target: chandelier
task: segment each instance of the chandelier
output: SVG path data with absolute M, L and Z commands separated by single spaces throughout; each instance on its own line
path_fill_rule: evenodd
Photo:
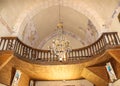
M 51 52 L 51 53 L 55 59 L 55 57 L 60 61 L 66 61 L 67 59 L 66 54 L 70 52 L 72 49 L 70 45 L 70 43 L 66 38 L 64 34 L 63 27 L 63 22 L 61 22 L 61 17 L 60 10 L 61 12 L 60 5 L 60 0 L 59 1 L 59 23 L 57 25 L 57 36 L 52 42 L 52 46 L 49 46 L 49 48 Z

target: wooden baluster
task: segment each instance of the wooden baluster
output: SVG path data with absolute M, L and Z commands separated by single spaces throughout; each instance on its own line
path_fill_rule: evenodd
M 103 37 L 102 41 L 102 45 L 104 50 L 105 50 L 106 42 L 105 44 L 105 39 Z
M 23 44 L 21 44 L 21 53 L 20 54 L 24 59 L 23 55 L 24 51 L 23 52 L 24 48 Z
M 43 60 L 42 50 L 41 53 L 41 60 Z
M 50 55 L 49 60 L 52 61 L 52 54 L 50 50 Z
M 43 50 L 42 54 L 43 62 L 45 59 L 45 54 Z
M 111 41 L 112 45 L 115 45 L 115 41 L 113 40 L 115 40 L 113 35 L 115 34 L 110 34 Z
M 21 55 L 25 58 L 27 58 L 27 52 L 26 47 L 27 46 L 23 45 L 23 55 Z
M 46 50 L 46 58 L 48 62 L 48 52 Z
M 78 55 L 78 59 L 80 55 L 79 53 L 79 50 L 77 50 Z
M 68 57 L 67 57 L 69 61 L 70 55 L 70 51 L 68 54 Z
M 10 50 L 12 50 L 13 46 L 13 39 L 8 39 L 10 40 L 8 44 L 9 51 Z
M 99 40 L 96 44 L 97 54 L 99 54 Z
M 104 49 L 108 43 L 107 42 L 106 35 L 104 35 L 103 37 Z
M 41 51 L 38 51 L 39 56 L 38 59 L 39 60 L 41 60 Z
M 38 51 L 38 58 L 37 56 L 36 60 L 40 60 L 40 51 L 38 49 L 37 53 Z
M 17 53 L 18 54 L 19 54 L 20 42 L 18 42 Z
M 32 52 L 33 54 L 33 49 L 31 47 L 30 51 L 31 55 L 30 53 L 30 58 L 28 59 L 32 59 L 33 57 Z
M 16 38 L 13 39 L 13 45 L 12 43 L 13 48 L 13 52 L 15 50 L 16 40 Z
M 18 42 L 17 49 L 17 54 L 19 54 L 20 42 Z
M 43 52 L 41 50 L 41 60 L 43 60 L 43 54 L 42 56 Z
M 91 45 L 90 48 L 90 56 L 93 56 L 93 50 Z
M 102 38 L 99 42 L 99 50 L 101 54 L 102 51 Z
M 107 37 L 109 45 L 111 45 L 111 42 L 109 37 L 110 37 L 108 33 L 107 36 Z
M 39 55 L 38 57 L 38 50 L 36 50 L 36 58 L 34 59 L 38 59 Z
M 17 48 L 18 42 L 16 38 L 15 40 L 14 51 L 15 54 L 17 50 Z
M 90 55 L 89 48 L 90 47 L 86 48 L 86 53 L 88 58 Z
M 23 54 L 23 47 L 21 43 L 20 55 L 22 56 Z
M 48 61 L 50 61 L 50 55 L 51 57 L 50 53 L 52 52 L 48 51 Z
M 3 39 L 1 37 L 0 39 L 0 50 L 2 50 L 2 43 Z
M 3 40 L 2 50 L 4 50 L 6 39 Z
M 74 55 L 76 60 L 77 60 L 78 56 L 77 58 L 77 51 L 75 50 L 74 54 L 76 55 Z
M 83 56 L 82 52 L 82 48 L 80 51 L 81 57 Z
M 22 52 L 21 56 L 23 56 L 24 54 L 24 50 L 25 52 L 25 53 L 26 54 L 25 48 L 25 47 L 22 43 Z M 25 58 L 27 56 L 25 55 Z
M 77 50 L 78 54 L 78 58 L 80 61 L 80 55 L 79 50 Z
M 86 51 L 87 54 L 87 58 L 88 57 L 90 56 L 89 52 L 89 48 L 90 47 L 86 48 L 87 53 Z
M 113 35 L 115 40 L 115 44 L 118 45 L 120 42 L 120 40 L 117 33 L 116 33 Z
M 73 51 L 72 54 L 72 60 L 75 60 L 74 53 L 76 51 Z
M 36 49 L 34 49 L 34 59 L 36 59 Z
M 89 57 L 89 52 L 88 48 L 90 47 L 86 48 L 86 57 Z
M 84 55 L 85 59 L 86 57 L 86 49 L 83 49 Z
M 16 43 L 14 48 L 14 50 L 15 48 L 14 53 L 17 53 L 18 49 L 18 45 L 19 43 L 16 39 Z
M 19 42 L 18 53 L 20 56 L 20 50 L 21 44 Z
M 85 48 L 85 56 L 88 57 L 89 56 L 88 49 L 89 48 Z
M 66 54 L 66 58 L 68 58 L 68 51 Z
M 90 46 L 90 57 L 94 55 L 93 54 L 92 46 Z
M 96 56 L 97 52 L 96 43 L 95 45 L 94 43 L 95 54 Z
M 51 57 L 51 52 L 49 50 L 49 58 L 48 56 L 49 62 Z
M 79 50 L 75 50 L 75 55 L 76 61 L 78 58 L 78 56 L 77 51 Z
M 74 55 L 73 52 L 75 51 L 72 51 L 72 60 Z
M 46 59 L 46 53 L 44 51 L 43 54 L 44 62 Z
M 79 59 L 81 59 L 81 50 L 82 49 L 78 50 L 79 54 Z
M 92 45 L 93 55 L 95 55 L 95 52 L 94 45 Z
M 89 57 L 91 57 L 92 53 L 91 46 L 89 48 Z
M 46 51 L 46 59 L 48 62 L 48 51 Z
M 27 58 L 30 58 L 30 48 L 27 47 Z
M 41 54 L 42 54 L 42 59 L 44 62 L 44 55 L 43 50 Z
M 0 45 L 1 47 L 2 39 L 2 38 L 0 38 Z
M 71 55 L 72 51 L 70 52 L 69 53 L 69 60 L 71 60 Z
M 21 55 L 21 48 L 22 46 L 20 42 L 19 53 L 20 57 Z
M 100 54 L 102 52 L 101 48 L 102 50 L 102 40 L 101 38 L 99 42 L 99 46 Z
M 22 57 L 23 53 L 23 45 L 21 43 L 21 52 L 20 54 Z
M 5 50 L 9 50 L 9 44 L 10 40 L 8 39 L 6 39 L 6 45 Z
M 31 49 L 31 59 L 30 57 L 31 60 L 34 59 L 34 51 L 35 50 Z
M 41 60 L 43 60 L 42 53 L 42 51 L 40 51 Z

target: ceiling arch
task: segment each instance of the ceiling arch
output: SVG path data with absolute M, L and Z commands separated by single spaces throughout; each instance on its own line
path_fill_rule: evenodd
M 46 0 L 40 3 L 35 5 L 36 6 L 31 6 L 31 8 L 30 8 L 21 14 L 18 19 L 15 25 L 14 26 L 14 31 L 17 32 L 12 35 L 18 35 L 20 39 L 20 36 L 22 33 L 26 24 L 29 20 L 43 9 L 49 8 L 49 7 L 58 5 L 58 0 Z M 99 33 L 100 33 L 104 30 L 102 30 L 103 28 L 102 26 L 104 22 L 102 18 L 98 15 L 100 14 L 96 14 L 98 13 L 92 9 L 85 4 L 86 3 L 80 2 L 76 0 L 76 3 L 75 0 L 71 0 L 67 1 L 69 0 L 64 0 L 62 5 L 68 7 L 69 7 L 81 13 L 89 18 L 95 26 Z
M 46 49 L 46 46 L 44 45 L 47 45 L 47 42 L 52 41 L 50 40 L 54 38 L 58 35 L 56 30 L 55 32 L 54 30 L 54 32 L 41 41 L 39 45 L 38 46 L 39 49 Z M 82 45 L 80 46 L 79 47 L 87 45 L 86 41 L 82 40 L 78 35 L 66 30 L 64 30 L 63 33 L 66 37 L 67 35 L 73 38 L 79 42 L 77 43 L 79 43 Z M 76 41 L 75 40 L 75 42 L 76 42 Z M 44 46 L 45 46 L 45 47 L 44 48 Z M 75 46 L 74 45 L 74 47 L 75 47 Z M 78 49 L 78 46 L 77 47 Z

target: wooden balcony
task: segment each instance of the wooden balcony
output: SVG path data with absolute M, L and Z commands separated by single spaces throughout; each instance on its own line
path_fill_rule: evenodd
M 120 58 L 119 52 L 120 54 L 120 50 L 119 43 L 120 45 L 120 40 L 117 33 L 115 32 L 110 32 L 108 33 L 103 33 L 101 37 L 94 43 L 90 45 L 83 48 L 75 49 L 73 50 L 69 53 L 67 53 L 67 60 L 62 61 L 64 62 L 59 62 L 59 60 L 57 60 L 57 58 L 52 57 L 52 56 L 49 50 L 42 50 L 31 48 L 33 47 L 28 46 L 22 42 L 16 37 L 1 37 L 0 40 L 0 82 L 6 84 L 6 85 L 10 85 L 15 71 L 17 69 L 21 70 L 23 74 L 22 75 L 21 79 L 20 84 L 19 86 L 28 86 L 29 82 L 30 79 L 39 80 L 73 80 L 80 79 L 84 78 L 90 81 L 96 85 L 94 86 L 107 86 L 108 82 L 110 82 L 107 72 L 105 68 L 106 62 L 111 62 L 112 64 L 118 79 L 120 78 L 120 61 L 119 56 Z M 27 77 L 27 81 L 24 83 L 23 83 L 26 79 Z M 50 65 L 50 64 L 54 64 L 55 65 Z M 20 85 L 23 84 L 25 85 Z
M 53 56 L 50 52 L 49 50 L 42 50 L 33 48 L 25 44 L 20 40 L 16 37 L 1 37 L 0 40 L 0 51 L 12 51 L 14 53 L 14 57 L 15 56 L 23 60 L 24 60 L 34 63 L 41 63 L 46 62 L 50 63 L 59 62 L 58 58 L 57 57 L 53 57 Z M 101 54 L 107 50 L 107 49 L 114 48 L 118 46 L 119 46 L 120 42 L 120 40 L 118 36 L 117 32 L 110 32 L 106 33 L 103 33 L 99 39 L 97 41 L 90 45 L 82 48 L 74 49 L 70 52 L 66 54 L 66 59 L 63 60 L 62 63 L 74 63 L 78 62 L 82 60 L 85 60 L 96 57 L 96 56 Z

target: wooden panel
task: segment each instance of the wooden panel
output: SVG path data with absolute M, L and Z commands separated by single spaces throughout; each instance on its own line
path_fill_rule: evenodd
M 58 64 L 56 62 L 56 65 L 42 64 L 32 64 L 24 61 L 20 59 L 15 57 L 11 59 L 8 63 L 8 64 L 5 65 L 0 72 L 0 82 L 2 83 L 6 83 L 4 84 L 10 85 L 12 79 L 14 74 L 14 70 L 17 69 L 21 70 L 23 73 L 23 75 L 20 82 L 22 85 L 23 86 L 28 84 L 29 83 L 28 80 L 29 82 L 29 77 L 36 80 L 64 80 L 79 79 L 83 77 L 92 82 L 96 84 L 96 86 L 100 86 L 99 84 L 101 84 L 101 86 L 105 86 L 106 86 L 107 80 L 107 74 L 103 71 L 105 71 L 104 67 L 93 67 L 86 69 L 87 67 L 92 66 L 96 64 L 102 63 L 101 64 L 107 61 L 112 57 L 110 56 L 109 56 L 108 52 L 106 52 L 101 56 L 97 57 L 93 59 L 91 59 L 87 61 L 87 60 L 76 64 L 70 63 L 72 64 L 62 64 L 64 63 Z M 118 68 L 117 69 L 116 67 L 117 71 L 119 71 Z M 25 83 L 24 81 L 26 79 L 27 79 Z M 100 70 L 100 71 L 97 70 L 101 69 Z M 24 82 L 23 85 L 22 82 L 23 82 Z M 117 67 L 119 67 L 118 65 Z M 94 71 L 95 70 L 97 71 Z M 103 72 L 100 72 L 101 71 Z M 102 74 L 99 74 L 100 73 Z
M 118 78 L 120 78 L 120 62 L 119 64 L 116 60 L 112 59 L 111 60 L 112 66 L 114 70 L 117 77 Z
M 116 61 L 120 63 L 120 49 L 112 49 L 107 52 L 116 60 Z
M 107 82 L 109 82 L 109 75 L 108 77 L 107 71 L 105 67 L 106 66 L 101 66 L 97 67 L 88 67 L 87 69 L 94 73 L 101 78 Z
M 29 80 L 30 80 L 29 76 L 24 73 L 21 71 L 22 72 L 20 80 L 18 86 L 29 86 Z
M 14 65 L 10 62 L 0 70 L 0 83 L 2 83 L 6 85 L 10 86 L 11 83 L 14 76 L 15 70 L 12 66 Z
M 3 55 L 0 55 L 0 71 L 13 57 L 13 55 L 11 54 L 4 54 L 0 53 Z
M 100 77 L 88 69 L 86 68 L 85 67 L 82 73 L 82 77 L 83 77 L 88 80 L 95 84 L 95 86 L 108 86 L 108 83 Z

